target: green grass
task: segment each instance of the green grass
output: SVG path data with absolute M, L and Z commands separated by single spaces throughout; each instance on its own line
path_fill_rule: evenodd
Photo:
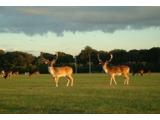
M 78 74 L 74 75 L 75 80 L 74 87 L 66 87 L 67 81 L 63 78 L 60 79 L 59 84 L 59 88 L 56 88 L 53 80 L 50 75 L 45 75 L 33 76 L 29 78 L 23 75 L 11 78 L 7 80 L 0 78 L 0 113 L 28 113 L 32 114 L 37 113 L 88 113 L 139 113 L 160 113 L 160 74 L 153 73 L 155 74 L 140 76 L 131 76 L 130 85 L 128 86 L 123 86 L 123 77 L 118 77 L 116 78 L 118 85 L 109 86 L 109 79 L 107 75 L 103 74 Z

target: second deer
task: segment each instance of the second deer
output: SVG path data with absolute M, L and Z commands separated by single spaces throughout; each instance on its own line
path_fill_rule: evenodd
M 99 54 L 97 55 L 99 62 L 100 65 L 101 63 L 103 70 L 106 72 L 104 73 L 108 73 L 110 77 L 110 87 L 112 84 L 112 82 L 113 80 L 116 85 L 117 83 L 115 79 L 115 76 L 120 76 L 121 75 L 125 77 L 125 79 L 124 84 L 128 85 L 129 83 L 129 74 L 130 68 L 129 67 L 125 65 L 113 66 L 111 67 L 108 65 L 111 60 L 112 60 L 113 56 L 111 53 L 109 53 L 110 57 L 110 58 L 107 62 L 107 60 L 104 62 L 100 59 Z

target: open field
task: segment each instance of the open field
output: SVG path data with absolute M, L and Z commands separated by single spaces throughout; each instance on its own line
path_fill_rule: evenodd
M 123 86 L 123 77 L 117 77 L 117 81 L 118 85 L 117 86 L 113 85 L 111 88 L 109 85 L 109 79 L 107 75 L 103 74 L 78 74 L 74 75 L 75 81 L 74 87 L 66 87 L 67 81 L 62 78 L 59 82 L 59 88 L 56 88 L 54 83 L 50 75 L 44 75 L 32 76 L 30 79 L 26 76 L 22 75 L 5 80 L 2 78 L 0 78 L 0 113 L 31 113 L 29 114 L 36 113 L 69 113 L 101 113 L 160 113 L 160 74 L 154 73 L 155 74 L 141 76 L 137 75 L 135 76 L 131 76 L 130 86 Z

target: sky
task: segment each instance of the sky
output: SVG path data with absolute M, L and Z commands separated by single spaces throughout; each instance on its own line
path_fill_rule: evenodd
M 86 46 L 90 46 L 97 50 L 102 50 L 109 51 L 115 49 L 122 49 L 126 50 L 137 49 L 149 49 L 153 47 L 160 47 L 160 7 L 140 7 L 142 6 L 135 7 L 127 6 L 129 7 L 111 6 L 77 7 L 70 6 L 66 7 L 50 6 L 51 7 L 44 6 L 46 7 L 8 7 L 0 6 L 0 49 L 8 51 L 22 51 L 34 54 L 35 55 L 39 55 L 41 51 L 45 52 L 54 53 L 60 51 L 74 55 L 79 54 L 82 49 Z

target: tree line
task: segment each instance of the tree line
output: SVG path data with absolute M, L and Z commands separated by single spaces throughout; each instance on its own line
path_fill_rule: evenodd
M 160 47 L 154 47 L 150 49 L 148 49 L 136 50 L 136 49 L 128 51 L 121 49 L 116 49 L 109 51 L 113 54 L 113 58 L 110 64 L 111 66 L 118 65 L 127 65 L 131 68 L 131 72 L 135 72 L 135 73 L 139 70 L 143 69 L 146 72 L 160 72 Z M 56 66 L 62 66 L 66 65 L 71 66 L 74 70 L 75 72 L 80 73 L 88 73 L 89 71 L 93 73 L 96 72 L 101 72 L 103 71 L 99 63 L 97 58 L 97 54 L 99 54 L 102 60 L 104 61 L 110 58 L 107 51 L 102 51 L 104 50 L 98 51 L 90 47 L 91 46 L 87 46 L 83 49 L 82 49 L 80 53 L 76 56 L 71 55 L 63 52 L 58 52 L 58 58 Z M 38 71 L 41 73 L 48 73 L 47 67 L 46 65 L 41 63 L 41 57 L 39 56 L 35 56 L 31 54 L 24 52 L 19 51 L 7 52 L 0 50 L 0 70 L 10 70 L 19 71 L 19 73 L 22 73 L 34 71 Z M 50 60 L 55 58 L 55 55 L 50 54 L 45 52 L 44 56 L 46 59 L 50 59 Z

